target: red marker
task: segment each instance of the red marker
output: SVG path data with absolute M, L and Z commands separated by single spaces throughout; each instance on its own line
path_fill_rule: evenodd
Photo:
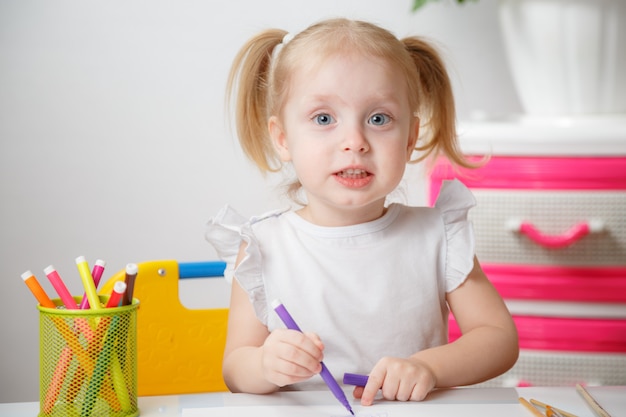
M 126 291 L 127 285 L 124 281 L 117 281 L 115 283 L 110 296 L 106 305 L 107 308 L 111 308 L 118 307 Z

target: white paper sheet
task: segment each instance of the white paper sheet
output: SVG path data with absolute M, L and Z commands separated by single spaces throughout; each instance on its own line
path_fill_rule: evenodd
M 516 390 L 510 389 L 457 389 L 434 391 L 424 402 L 401 402 L 380 400 L 370 407 L 361 406 L 356 399 L 351 403 L 356 417 L 467 417 L 528 417 L 527 411 L 518 403 Z M 223 407 L 186 408 L 182 409 L 182 417 L 288 417 L 352 417 L 334 398 L 330 393 L 322 391 L 316 392 L 300 391 L 302 392 L 285 392 L 262 396 L 246 394 L 237 394 L 226 396 Z
M 437 404 L 399 403 L 394 405 L 386 404 L 377 405 L 370 407 L 354 407 L 356 417 L 468 417 L 472 416 L 481 417 L 528 417 L 528 413 L 520 404 Z M 182 417 L 313 417 L 352 417 L 348 412 L 342 411 L 340 406 L 280 406 L 268 406 L 195 408 L 183 409 Z

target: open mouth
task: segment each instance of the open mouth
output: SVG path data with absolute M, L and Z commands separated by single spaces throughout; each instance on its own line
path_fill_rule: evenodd
M 367 177 L 369 174 L 368 172 L 362 169 L 348 169 L 340 171 L 336 174 L 339 177 L 349 179 L 358 179 Z

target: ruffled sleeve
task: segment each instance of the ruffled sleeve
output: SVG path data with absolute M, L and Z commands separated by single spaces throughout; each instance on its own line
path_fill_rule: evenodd
M 446 262 L 446 292 L 451 292 L 464 282 L 473 267 L 473 261 L 475 253 L 475 243 L 472 225 L 468 218 L 468 211 L 476 205 L 476 200 L 470 191 L 457 179 L 450 181 L 444 181 L 439 195 L 434 206 L 441 211 L 444 223 L 447 243 Z
M 233 277 L 236 277 L 237 281 L 246 292 L 253 306 L 257 316 L 262 323 L 267 323 L 267 303 L 264 284 L 262 276 L 262 257 L 259 244 L 252 229 L 254 223 L 270 216 L 276 215 L 284 210 L 270 213 L 260 217 L 253 218 L 249 220 L 242 216 L 229 206 L 225 206 L 216 216 L 208 221 L 205 236 L 207 240 L 216 250 L 218 257 L 227 263 L 224 276 L 228 283 L 232 283 Z M 237 260 L 242 244 L 245 244 L 244 255 L 237 266 Z

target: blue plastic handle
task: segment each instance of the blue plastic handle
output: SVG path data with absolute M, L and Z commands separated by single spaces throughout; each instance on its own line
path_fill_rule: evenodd
M 223 277 L 224 271 L 226 267 L 226 263 L 222 261 L 205 261 L 203 262 L 191 262 L 179 263 L 179 279 L 201 278 Z

